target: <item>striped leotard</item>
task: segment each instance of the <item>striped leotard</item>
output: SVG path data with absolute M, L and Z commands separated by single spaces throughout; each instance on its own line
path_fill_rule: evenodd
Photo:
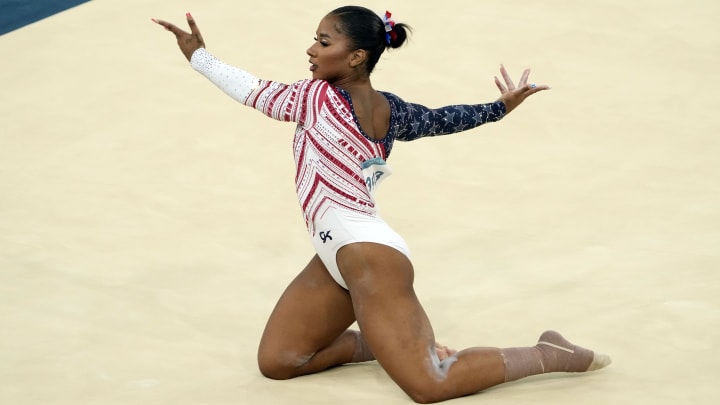
M 472 105 L 456 105 L 433 109 L 404 101 L 394 94 L 380 92 L 388 100 L 391 109 L 389 132 L 380 140 L 371 139 L 362 131 L 354 111 L 350 93 L 323 80 L 303 80 L 290 84 L 258 79 L 246 71 L 227 65 L 201 48 L 192 54 L 191 65 L 232 98 L 277 120 L 297 122 L 293 144 L 294 156 L 297 169 L 295 178 L 297 194 L 308 231 L 315 238 L 319 220 L 330 209 L 358 216 L 378 217 L 373 192 L 378 183 L 390 174 L 386 162 L 395 140 L 408 141 L 427 136 L 443 135 L 471 129 L 485 123 L 500 120 L 506 112 L 503 102 Z

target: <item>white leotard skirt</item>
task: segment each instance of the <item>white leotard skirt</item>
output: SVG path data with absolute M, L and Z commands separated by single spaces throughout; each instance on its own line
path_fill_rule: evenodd
M 322 214 L 320 219 L 316 219 L 312 239 L 316 251 L 332 277 L 340 285 L 347 290 L 347 286 L 339 270 L 336 259 L 337 252 L 342 247 L 351 243 L 360 242 L 371 242 L 385 245 L 396 249 L 409 258 L 410 254 L 409 249 L 404 239 L 379 217 L 349 211 L 337 208 L 329 208 Z

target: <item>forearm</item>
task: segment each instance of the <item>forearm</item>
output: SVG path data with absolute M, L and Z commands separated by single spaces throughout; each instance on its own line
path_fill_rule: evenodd
M 244 104 L 252 91 L 258 87 L 260 83 L 260 79 L 245 71 L 236 67 L 231 66 L 219 60 L 212 55 L 204 48 L 200 48 L 193 52 L 190 62 L 193 68 L 202 74 L 226 94 L 232 98 Z
M 447 111 L 443 111 L 439 126 L 441 130 L 441 134 L 446 134 L 459 132 L 471 129 L 489 122 L 496 122 L 503 118 L 506 113 L 506 105 L 500 100 L 491 103 L 472 105 L 463 105 L 446 107 Z

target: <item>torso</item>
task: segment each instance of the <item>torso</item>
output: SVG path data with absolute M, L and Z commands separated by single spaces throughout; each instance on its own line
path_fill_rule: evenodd
M 391 109 L 389 101 L 383 94 L 373 91 L 366 97 L 356 94 L 355 98 L 345 89 L 329 86 L 309 98 L 315 101 L 309 105 L 311 119 L 297 128 L 294 144 L 294 152 L 298 170 L 296 180 L 297 191 L 309 230 L 313 231 L 315 219 L 331 207 L 373 216 L 377 213 L 372 192 L 381 181 L 391 173 L 385 162 L 387 155 L 385 138 L 390 139 Z

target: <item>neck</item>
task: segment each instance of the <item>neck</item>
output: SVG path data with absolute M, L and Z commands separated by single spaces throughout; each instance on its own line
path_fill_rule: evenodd
M 376 90 L 374 90 L 370 81 L 359 82 L 358 81 L 345 83 L 340 82 L 332 83 L 337 87 L 339 87 L 346 91 L 352 95 L 363 95 L 372 93 Z
M 365 75 L 360 76 L 353 76 L 340 79 L 332 83 L 334 86 L 339 87 L 347 91 L 351 94 L 358 94 L 369 93 L 374 91 L 369 76 Z

